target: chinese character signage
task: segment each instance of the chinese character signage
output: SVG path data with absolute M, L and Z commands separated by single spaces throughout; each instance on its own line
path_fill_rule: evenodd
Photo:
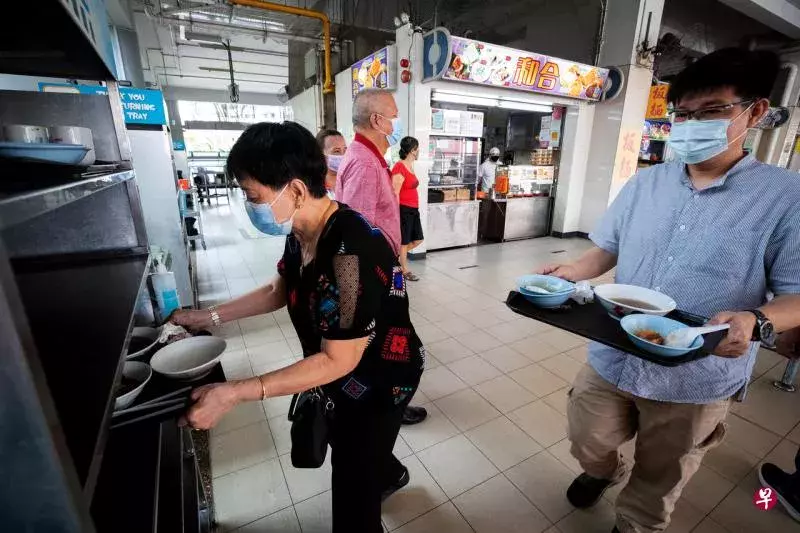
M 449 64 L 443 75 L 443 79 L 462 81 L 484 85 L 508 88 L 587 100 L 597 101 L 601 96 L 608 73 L 607 69 L 601 68 L 543 55 L 451 36 L 451 55 Z
M 645 119 L 662 119 L 667 117 L 668 110 L 667 103 L 667 95 L 669 87 L 669 84 L 660 84 L 651 86 L 647 105 L 647 107 Z
M 396 81 L 395 50 L 394 46 L 389 46 L 379 50 L 363 59 L 353 64 L 351 68 L 352 93 L 354 97 L 360 91 L 366 88 L 396 89 Z

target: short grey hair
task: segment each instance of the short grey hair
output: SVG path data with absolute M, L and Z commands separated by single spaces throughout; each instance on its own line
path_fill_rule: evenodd
M 390 90 L 378 88 L 369 88 L 361 91 L 356 94 L 353 104 L 352 120 L 353 126 L 364 127 L 369 127 L 371 115 L 379 112 L 379 102 L 383 96 L 393 96 Z

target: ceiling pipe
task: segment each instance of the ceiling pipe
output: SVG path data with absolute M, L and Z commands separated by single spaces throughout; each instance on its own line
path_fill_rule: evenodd
M 329 94 L 334 92 L 334 87 L 331 70 L 331 52 L 330 21 L 327 15 L 323 12 L 272 3 L 260 0 L 227 0 L 232 5 L 236 5 L 257 8 L 272 11 L 313 18 L 321 21 L 323 28 L 324 64 L 325 68 L 323 90 L 323 94 Z

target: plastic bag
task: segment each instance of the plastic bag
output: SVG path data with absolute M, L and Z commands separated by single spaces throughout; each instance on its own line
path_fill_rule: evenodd
M 581 305 L 593 302 L 594 298 L 594 293 L 590 283 L 584 280 L 576 283 L 576 290 L 570 298 Z

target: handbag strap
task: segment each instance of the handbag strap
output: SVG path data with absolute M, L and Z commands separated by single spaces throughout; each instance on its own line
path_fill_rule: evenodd
M 295 419 L 295 413 L 296 409 L 301 402 L 300 401 L 301 396 L 315 394 L 324 404 L 326 414 L 334 409 L 335 405 L 331 398 L 324 393 L 322 387 L 315 387 L 300 393 L 294 394 L 290 403 L 288 414 L 288 420 L 293 422 Z

